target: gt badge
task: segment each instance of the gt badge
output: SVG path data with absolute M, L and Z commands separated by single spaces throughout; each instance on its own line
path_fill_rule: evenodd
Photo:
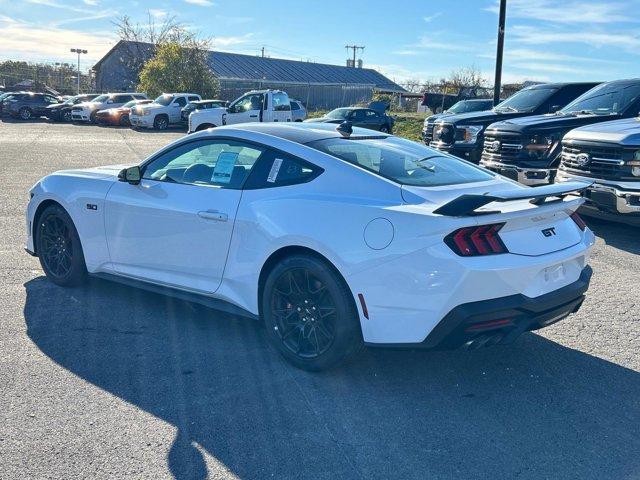
M 549 227 L 551 228 L 542 229 L 541 231 L 544 236 L 545 237 L 556 236 L 555 227 Z

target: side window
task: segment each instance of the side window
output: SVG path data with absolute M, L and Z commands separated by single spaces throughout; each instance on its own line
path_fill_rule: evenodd
M 178 106 L 183 107 L 185 106 L 187 102 L 185 97 L 179 97 L 175 99 L 173 103 L 176 105 L 180 105 Z
M 113 98 L 113 103 L 125 103 L 133 99 L 134 98 L 130 95 L 115 95 Z
M 51 104 L 59 103 L 57 102 L 59 101 L 55 98 L 51 96 L 45 96 L 45 102 Z
M 200 101 L 200 98 L 199 98 L 195 96 L 189 96 L 188 98 L 188 102 L 191 102 Z
M 367 119 L 374 119 L 379 117 L 378 113 L 372 110 L 367 110 L 365 113 Z
M 161 155 L 153 160 L 144 167 L 143 178 L 153 180 L 195 185 L 216 186 L 225 188 L 240 189 L 253 166 L 264 150 L 258 147 L 231 140 L 219 140 L 203 140 L 185 143 Z
M 362 110 L 354 110 L 352 113 L 352 115 L 351 120 L 356 121 L 361 121 L 365 120 L 365 112 Z
M 230 110 L 233 113 L 239 113 L 244 112 L 250 110 L 260 110 L 263 99 L 263 94 L 251 94 L 240 98 L 233 104 Z
M 142 94 L 132 94 L 133 98 L 136 99 L 141 100 L 146 99 L 146 96 Z
M 260 159 L 252 171 L 244 186 L 244 190 L 254 189 L 271 188 L 306 183 L 314 179 L 321 174 L 324 170 L 317 166 L 295 157 L 272 150 L 268 150 Z
M 291 103 L 290 101 L 291 109 L 292 110 L 299 110 L 300 108 L 299 104 L 297 102 L 293 101 Z
M 273 102 L 273 111 L 290 111 L 291 107 L 288 95 L 282 92 L 275 92 L 272 94 Z

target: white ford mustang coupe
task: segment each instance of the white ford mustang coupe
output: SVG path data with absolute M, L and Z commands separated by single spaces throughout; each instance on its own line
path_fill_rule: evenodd
M 587 261 L 595 237 L 575 212 L 583 200 L 571 194 L 589 186 L 586 182 L 572 182 L 535 188 L 525 187 L 486 170 L 423 145 L 378 132 L 353 128 L 346 122 L 341 125 L 317 124 L 250 124 L 212 129 L 176 140 L 138 165 L 56 171 L 33 186 L 27 212 L 27 252 L 38 256 L 48 279 L 61 286 L 78 285 L 91 274 L 263 320 L 271 342 L 288 361 L 301 368 L 318 371 L 335 365 L 358 350 L 361 345 L 438 348 L 475 347 L 513 341 L 521 333 L 547 326 L 580 309 L 592 273 Z

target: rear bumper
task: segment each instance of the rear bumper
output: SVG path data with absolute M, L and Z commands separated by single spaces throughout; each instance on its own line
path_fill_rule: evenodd
M 480 166 L 511 179 L 517 181 L 522 184 L 531 186 L 544 185 L 552 183 L 556 173 L 557 169 L 545 168 L 533 168 L 523 167 L 482 159 L 480 162 Z
M 640 178 L 636 185 L 628 186 L 596 179 L 595 183 L 585 191 L 584 196 L 586 202 L 583 208 L 599 210 L 604 212 L 635 216 L 640 216 Z M 577 180 L 593 181 L 594 179 L 589 177 L 584 177 L 568 174 L 559 169 L 557 177 L 558 182 Z
M 488 345 L 511 343 L 524 332 L 536 330 L 557 322 L 578 311 L 584 300 L 584 295 L 589 285 L 592 272 L 591 266 L 586 266 L 576 281 L 555 291 L 533 298 L 520 294 L 462 304 L 454 308 L 440 321 L 423 342 L 399 344 L 367 344 L 368 346 L 398 348 L 453 349 L 462 347 L 473 349 Z

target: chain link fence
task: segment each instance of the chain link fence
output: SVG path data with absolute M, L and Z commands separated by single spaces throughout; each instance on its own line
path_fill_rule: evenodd
M 62 94 L 75 94 L 77 90 L 77 68 L 74 64 L 54 62 L 31 63 L 19 61 L 1 61 L 0 66 L 0 88 L 16 90 L 41 90 L 50 89 Z M 91 73 L 81 72 L 80 77 L 80 87 L 82 92 L 92 91 L 94 82 Z

